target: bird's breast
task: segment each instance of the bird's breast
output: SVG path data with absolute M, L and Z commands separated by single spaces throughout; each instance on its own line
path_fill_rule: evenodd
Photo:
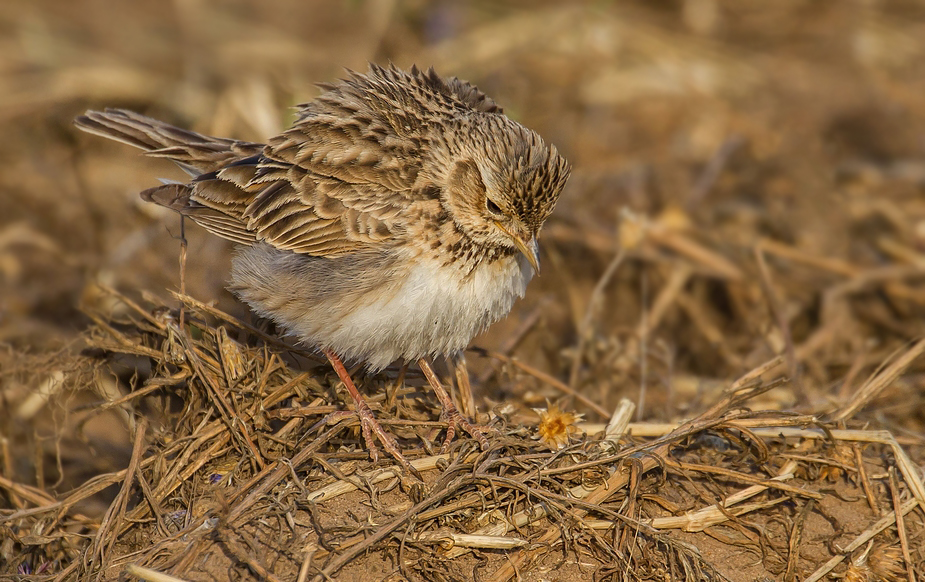
M 378 297 L 368 293 L 365 301 L 342 319 L 336 330 L 323 343 L 349 358 L 367 362 L 371 369 L 379 369 L 399 358 L 410 360 L 440 354 L 446 354 L 465 348 L 473 337 L 509 312 L 517 298 L 522 297 L 532 274 L 532 269 L 524 258 L 518 254 L 467 268 L 457 263 L 445 263 L 437 257 L 419 257 L 406 263 L 407 267 L 398 269 L 389 291 Z

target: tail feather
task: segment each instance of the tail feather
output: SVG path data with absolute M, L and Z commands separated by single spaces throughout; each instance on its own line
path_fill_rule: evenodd
M 237 243 L 249 245 L 256 242 L 256 234 L 247 228 L 247 222 L 240 219 L 240 210 L 232 206 L 204 199 L 194 199 L 194 187 L 188 184 L 169 183 L 150 188 L 140 193 L 142 199 L 170 209 L 190 218 L 195 222 L 215 234 Z
M 103 111 L 88 111 L 85 115 L 77 117 L 74 123 L 81 130 L 117 141 L 144 150 L 148 155 L 170 159 L 193 176 L 213 171 L 238 158 L 259 154 L 264 148 L 263 144 L 206 136 L 198 133 L 175 127 L 160 121 L 128 110 L 118 109 L 107 109 Z
M 140 196 L 144 201 L 154 203 L 173 210 L 182 214 L 187 214 L 191 205 L 190 202 L 191 188 L 184 184 L 171 183 L 147 189 L 141 192 Z

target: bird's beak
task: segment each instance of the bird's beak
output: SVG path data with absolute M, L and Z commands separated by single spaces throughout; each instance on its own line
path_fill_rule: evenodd
M 528 241 L 522 237 L 515 234 L 499 222 L 496 222 L 496 225 L 511 238 L 518 250 L 526 257 L 534 272 L 534 274 L 539 275 L 540 271 L 539 248 L 535 237 L 530 237 Z

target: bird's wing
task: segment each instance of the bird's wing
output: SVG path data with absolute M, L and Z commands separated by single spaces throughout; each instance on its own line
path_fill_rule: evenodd
M 329 176 L 309 169 L 306 164 L 275 159 L 263 154 L 240 160 L 215 172 L 198 177 L 190 186 L 188 210 L 184 213 L 215 234 L 240 242 L 249 237 L 253 241 L 263 241 L 281 249 L 318 256 L 335 256 L 386 242 L 403 228 L 398 217 L 409 201 L 410 182 L 397 191 L 393 181 L 380 180 L 374 175 L 350 179 L 336 176 L 339 164 L 329 163 Z M 272 143 L 265 151 L 274 156 Z
M 500 112 L 500 108 L 475 87 L 456 78 L 442 79 L 431 70 L 405 72 L 373 65 L 367 75 L 352 73 L 343 81 L 322 87 L 327 90 L 315 100 L 299 107 L 299 120 L 288 130 L 264 145 L 212 138 L 173 127 L 127 111 L 92 112 L 76 121 L 80 128 L 143 148 L 151 155 L 169 158 L 198 175 L 188 184 L 166 184 L 141 193 L 145 199 L 181 212 L 215 234 L 246 245 L 261 241 L 286 250 L 318 256 L 335 256 L 382 244 L 401 236 L 405 228 L 399 215 L 414 201 L 439 195 L 439 190 L 418 180 L 424 150 L 428 147 L 428 135 L 442 119 L 468 111 Z

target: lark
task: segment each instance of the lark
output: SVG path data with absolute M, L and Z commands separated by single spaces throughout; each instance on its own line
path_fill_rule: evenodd
M 166 183 L 141 192 L 142 199 L 175 210 L 211 232 L 239 245 L 232 263 L 229 288 L 258 315 L 271 320 L 305 344 L 322 350 L 354 401 L 370 457 L 379 458 L 375 439 L 406 468 L 410 468 L 393 436 L 381 427 L 342 363 L 362 362 L 374 373 L 399 359 L 418 362 L 441 403 L 449 442 L 458 426 L 486 446 L 484 431 L 461 416 L 427 360 L 464 349 L 472 337 L 507 314 L 539 268 L 537 238 L 570 175 L 570 164 L 535 132 L 508 118 L 494 101 L 469 82 L 412 67 L 409 71 L 372 65 L 366 74 L 350 72 L 343 81 L 321 85 L 322 95 L 299 107 L 295 125 L 264 144 L 205 136 L 126 110 L 90 111 L 74 120 L 80 129 L 143 149 L 148 155 L 172 160 L 192 177 L 187 183 Z

